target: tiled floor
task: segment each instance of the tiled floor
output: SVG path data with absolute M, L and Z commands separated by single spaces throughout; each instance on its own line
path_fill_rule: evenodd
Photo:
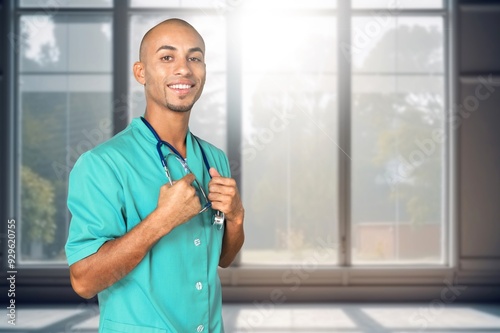
M 257 304 L 224 304 L 223 311 L 226 332 L 231 333 L 253 332 L 257 333 L 280 332 L 306 333 L 323 332 L 360 333 L 403 333 L 408 332 L 445 333 L 500 332 L 500 305 L 462 304 L 445 306 L 441 303 L 403 304 L 303 304 L 265 305 Z M 16 326 L 8 325 L 5 313 L 0 324 L 0 332 L 53 333 L 73 332 L 90 333 L 97 332 L 99 317 L 97 306 L 89 304 L 58 307 L 19 308 L 16 314 Z

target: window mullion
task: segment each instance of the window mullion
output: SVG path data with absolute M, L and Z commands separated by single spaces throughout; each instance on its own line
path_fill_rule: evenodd
M 241 87 L 242 77 L 241 54 L 241 40 L 239 37 L 239 22 L 241 19 L 238 11 L 236 10 L 226 16 L 227 45 L 231 45 L 231 47 L 227 47 L 227 86 L 226 90 L 227 116 L 227 154 L 231 169 L 232 176 L 238 184 L 239 192 L 242 193 L 242 156 L 241 152 L 242 144 L 242 96 Z M 238 266 L 241 261 L 241 252 L 232 264 L 234 266 Z
M 458 153 L 457 138 L 457 132 L 452 130 L 453 125 L 450 122 L 445 130 L 448 139 L 445 159 L 447 176 L 447 183 L 445 187 L 445 204 L 447 208 L 444 214 L 445 218 L 444 256 L 445 264 L 451 267 L 457 267 L 459 262 L 459 241 L 460 235 L 458 231 L 457 218 L 458 215 L 457 204 L 458 197 L 457 192 L 458 178 L 457 157 Z M 446 77 L 445 104 L 445 119 L 453 119 L 453 105 L 458 105 L 458 91 L 457 78 L 459 69 L 457 55 L 459 52 L 458 34 L 453 28 L 457 26 L 458 16 L 458 6 L 456 2 L 452 0 L 447 0 L 447 14 L 445 17 L 445 61 L 448 61 Z
M 129 75 L 130 69 L 128 65 L 128 54 L 129 26 L 128 1 L 114 0 L 113 11 L 112 37 L 113 43 L 113 61 L 112 65 L 113 73 L 113 91 L 112 95 L 113 119 L 112 117 L 113 127 L 113 134 L 118 133 L 126 127 L 129 121 L 128 89 L 129 83 Z
M 13 92 L 11 80 L 12 76 L 12 56 L 14 53 L 14 43 L 16 43 L 16 38 L 13 27 L 14 18 L 13 11 L 13 3 L 9 1 L 5 1 L 0 7 L 0 32 L 6 46 L 10 43 L 11 47 L 5 47 L 0 52 L 0 105 L 5 112 L 1 112 L 0 121 L 2 125 L 2 150 L 7 156 L 0 165 L 0 171 L 4 179 L 5 186 L 2 187 L 2 199 L 0 205 L 1 211 L 6 213 L 2 217 L 5 222 L 13 217 L 15 213 L 14 205 L 16 192 L 15 190 L 15 171 L 14 146 L 15 142 L 14 137 L 15 133 L 14 129 L 12 108 L 13 98 Z M 7 247 L 7 242 L 2 240 L 2 246 L 0 249 L 0 256 L 3 261 L 3 267 L 7 267 L 7 259 L 5 255 Z M 7 235 L 7 223 L 3 223 L 0 231 L 3 235 Z
M 350 171 L 351 167 L 351 94 L 351 8 L 350 1 L 339 1 L 337 21 L 338 27 L 338 50 L 337 48 L 338 67 L 338 139 L 340 150 L 338 154 L 338 161 L 339 165 L 338 177 L 339 209 L 338 213 L 340 244 L 339 242 L 338 260 L 339 266 L 351 266 L 351 192 L 350 194 L 351 183 Z

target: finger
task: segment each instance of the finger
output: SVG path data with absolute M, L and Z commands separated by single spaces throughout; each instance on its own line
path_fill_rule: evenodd
M 213 167 L 212 166 L 209 170 L 209 175 L 210 173 L 211 177 L 219 177 L 221 176 L 217 170 Z
M 219 193 L 211 193 L 207 196 L 209 200 L 214 205 L 221 205 L 225 207 L 230 207 L 236 204 L 239 199 L 237 198 L 232 197 L 225 194 Z M 216 206 L 212 208 L 216 209 Z
M 209 201 L 213 204 L 217 202 L 222 202 L 230 199 L 226 196 L 220 193 L 209 192 L 208 197 Z
M 220 201 L 212 201 L 211 199 L 212 205 L 212 209 L 220 211 L 226 214 L 228 211 L 229 213 L 229 207 L 228 203 Z
M 237 190 L 235 186 L 227 186 L 222 184 L 212 183 L 208 185 L 209 190 L 209 193 L 217 193 L 225 195 L 229 197 L 233 197 L 237 194 Z
M 209 183 L 209 186 L 214 185 L 228 186 L 232 187 L 236 187 L 236 182 L 235 180 L 231 178 L 221 177 L 215 177 L 211 179 Z
M 182 178 L 178 181 L 176 182 L 185 182 L 189 184 L 191 184 L 193 183 L 195 179 L 195 175 L 191 173 L 188 173 L 187 175 Z

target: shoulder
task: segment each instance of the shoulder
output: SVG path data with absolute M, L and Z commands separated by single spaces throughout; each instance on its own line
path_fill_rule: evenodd
M 104 156 L 117 153 L 121 154 L 125 153 L 133 148 L 134 143 L 138 143 L 137 132 L 136 126 L 133 124 L 131 124 L 123 130 L 106 141 L 98 145 L 89 151 L 93 155 L 104 157 Z
M 112 137 L 96 146 L 82 155 L 81 158 L 86 159 L 100 158 L 105 160 L 111 158 L 111 159 L 123 157 L 135 153 L 138 145 L 141 145 L 144 139 L 140 132 L 137 125 L 137 121 L 134 119 L 126 128 Z
M 136 150 L 136 146 L 140 144 L 137 131 L 134 126 L 131 124 L 122 131 L 88 151 L 82 154 L 77 160 L 71 173 L 77 173 L 86 170 L 98 172 L 99 170 L 104 171 L 103 169 L 113 169 L 115 165 L 119 164 L 125 158 L 130 155 L 133 155 Z

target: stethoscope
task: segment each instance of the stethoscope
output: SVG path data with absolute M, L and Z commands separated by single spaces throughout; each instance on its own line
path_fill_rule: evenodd
M 176 156 L 186 170 L 192 173 L 189 168 L 186 161 L 176 148 L 172 146 L 169 142 L 162 140 L 157 133 L 150 123 L 142 116 L 141 119 L 151 132 L 154 136 L 157 141 L 156 147 L 163 167 L 166 175 L 170 184 L 173 185 L 172 177 L 166 163 L 164 154 L 163 154 L 161 149 L 162 145 L 166 145 Z M 215 212 L 213 224 L 219 229 L 221 229 L 223 225 L 225 217 L 224 213 L 218 210 Z M 197 137 L 193 135 L 199 147 L 202 154 L 203 161 L 209 175 L 212 178 L 209 171 L 210 167 L 208 159 L 202 146 Z M 207 209 L 211 207 L 211 203 L 206 195 L 202 185 L 195 179 L 195 181 L 198 185 L 207 203 L 202 208 L 199 213 L 206 211 Z

